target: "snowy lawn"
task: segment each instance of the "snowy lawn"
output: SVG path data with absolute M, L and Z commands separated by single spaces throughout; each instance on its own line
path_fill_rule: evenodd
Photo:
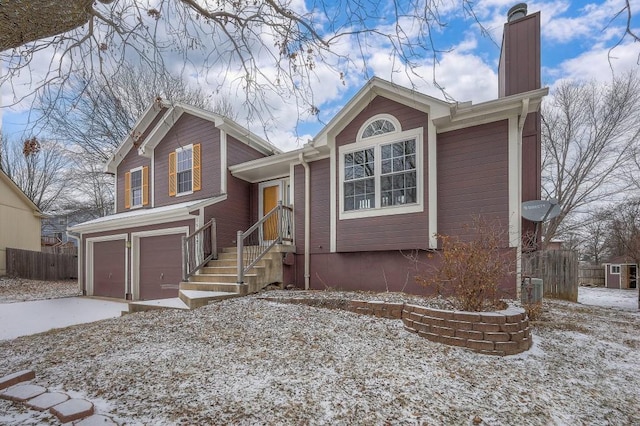
M 533 323 L 534 347 L 524 354 L 507 357 L 487 356 L 434 343 L 403 330 L 401 321 L 373 318 L 336 310 L 262 301 L 253 296 L 224 301 L 193 311 L 159 311 L 136 314 L 0 342 L 0 371 L 2 375 L 28 368 L 37 372 L 36 384 L 77 392 L 97 403 L 102 412 L 127 425 L 156 424 L 469 424 L 517 425 L 578 424 L 635 424 L 640 414 L 636 389 L 640 389 L 640 313 L 547 300 L 541 321 Z M 27 411 L 21 406 L 0 400 L 0 424 L 56 424 L 47 413 Z

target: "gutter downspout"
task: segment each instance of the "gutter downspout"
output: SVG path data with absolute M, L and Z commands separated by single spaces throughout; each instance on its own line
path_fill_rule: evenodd
M 83 258 L 82 254 L 83 252 L 81 243 L 82 241 L 80 233 L 76 233 L 69 231 L 65 231 L 67 237 L 73 239 L 77 241 L 78 255 L 78 272 L 77 270 L 78 278 L 78 282 L 79 290 L 81 294 L 86 295 L 86 293 L 83 288 L 84 284 L 83 275 Z
M 305 290 L 309 290 L 310 284 L 310 252 L 309 254 L 310 246 L 310 168 L 304 157 L 304 153 L 299 153 L 299 160 L 305 171 L 305 191 L 304 234 L 304 270 Z

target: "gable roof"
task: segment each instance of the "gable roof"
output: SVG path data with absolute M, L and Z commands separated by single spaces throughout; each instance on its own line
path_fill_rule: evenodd
M 24 193 L 15 183 L 4 171 L 0 169 L 0 182 L 4 182 L 6 186 L 10 188 L 24 203 L 27 207 L 33 210 L 35 216 L 42 217 L 42 213 L 35 203 L 24 194 Z
M 166 104 L 160 100 L 156 100 L 149 106 L 138 120 L 131 131 L 121 143 L 107 162 L 104 169 L 108 173 L 116 173 L 117 167 L 131 149 L 137 147 L 139 155 L 150 157 L 154 149 L 183 114 L 188 114 L 212 122 L 214 126 L 224 131 L 238 140 L 266 155 L 278 154 L 283 152 L 267 141 L 241 126 L 232 120 L 215 113 L 179 102 L 170 104 Z
M 448 115 L 453 104 L 393 83 L 378 77 L 372 77 L 327 124 L 313 139 L 313 145 L 318 146 L 327 145 L 329 139 L 337 134 L 341 131 L 377 96 L 381 96 L 410 107 L 430 114 L 436 117 Z

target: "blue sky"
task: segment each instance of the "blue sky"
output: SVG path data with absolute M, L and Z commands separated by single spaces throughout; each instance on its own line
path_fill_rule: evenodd
M 394 72 L 384 42 L 377 45 L 375 41 L 366 53 L 368 69 L 366 74 L 353 66 L 346 70 L 344 82 L 332 71 L 321 66 L 316 69 L 317 75 L 313 83 L 314 96 L 320 108 L 320 120 L 304 116 L 300 118 L 294 102 L 284 101 L 275 97 L 269 100 L 273 117 L 267 127 L 267 135 L 273 143 L 286 150 L 298 147 L 322 128 L 323 122 L 327 122 L 371 76 L 375 75 L 402 84 L 416 84 L 419 91 L 441 98 L 444 94 L 430 83 L 434 78 L 455 100 L 479 102 L 494 99 L 497 95 L 497 70 L 502 30 L 508 9 L 518 2 L 513 0 L 479 0 L 474 3 L 474 11 L 490 36 L 483 35 L 475 22 L 463 14 L 459 0 L 443 1 L 440 11 L 448 27 L 435 33 L 436 45 L 449 52 L 441 54 L 435 68 L 429 55 L 418 61 L 417 73 L 423 77 L 422 81 L 407 78 L 406 74 Z M 624 4 L 623 0 L 591 1 L 541 0 L 528 3 L 529 13 L 541 12 L 543 84 L 552 88 L 561 79 L 594 79 L 605 83 L 611 79 L 612 72 L 619 73 L 638 68 L 639 44 L 625 38 L 617 48 L 610 50 L 624 34 L 624 16 L 611 21 Z M 26 100 L 17 106 L 2 110 L 2 132 L 12 138 L 20 138 L 31 131 L 29 116 L 30 101 Z M 240 114 L 239 123 L 260 134 L 264 125 Z M 207 89 L 207 77 L 193 73 L 185 77 L 192 84 Z M 0 92 L 3 106 L 11 101 L 11 92 L 4 86 Z M 355 48 L 346 41 L 337 47 L 347 53 Z M 640 0 L 631 0 L 633 11 L 640 11 Z M 640 30 L 640 19 L 635 15 L 631 25 Z M 230 98 L 235 100 L 233 89 L 229 88 Z M 305 7 L 301 0 L 297 0 L 299 7 Z M 241 111 L 243 107 L 239 102 L 236 108 Z

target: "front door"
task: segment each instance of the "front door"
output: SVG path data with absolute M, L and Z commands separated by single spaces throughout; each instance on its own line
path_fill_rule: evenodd
M 276 185 L 263 187 L 262 194 L 263 203 L 262 212 L 263 217 L 273 209 L 277 204 L 279 197 L 279 184 Z M 277 215 L 274 215 L 263 224 L 263 239 L 269 241 L 275 240 L 278 235 L 277 224 L 278 226 Z

